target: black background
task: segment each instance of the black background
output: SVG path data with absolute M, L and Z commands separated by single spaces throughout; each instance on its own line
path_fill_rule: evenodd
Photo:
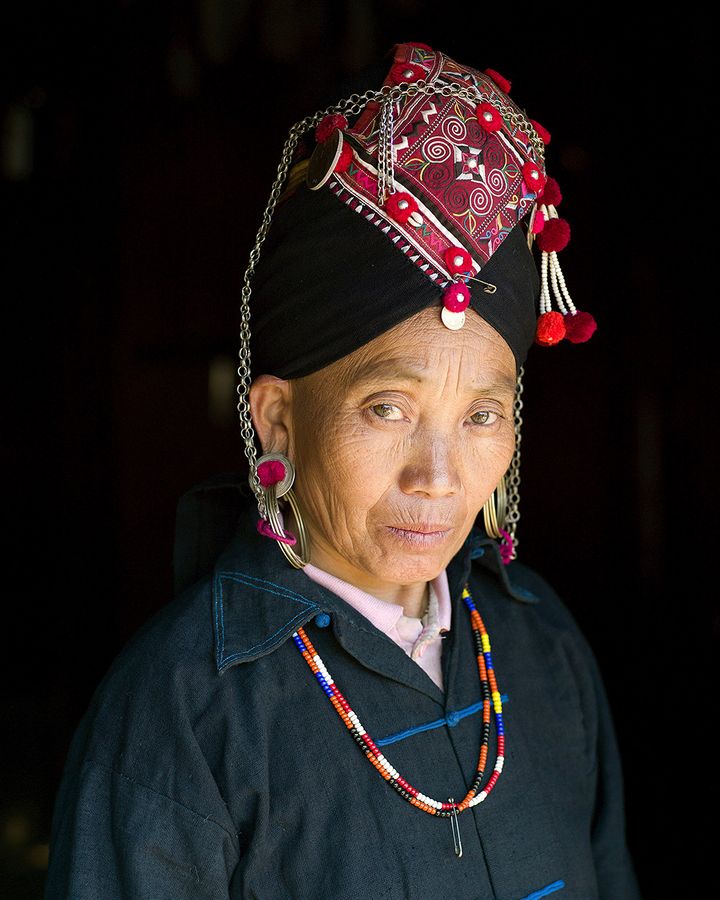
M 525 377 L 520 557 L 543 572 L 568 602 L 599 657 L 615 717 L 625 771 L 629 841 L 646 898 L 685 897 L 716 882 L 708 857 L 718 835 L 703 812 L 716 782 L 710 657 L 717 618 L 713 603 L 716 420 L 715 225 L 717 152 L 711 89 L 712 29 L 700 16 L 654 25 L 606 11 L 580 25 L 544 7 L 513 11 L 417 2 L 182 0 L 160 3 L 28 3 L 5 12 L 0 88 L 3 237 L 3 501 L 4 725 L 0 838 L 4 898 L 39 896 L 52 805 L 69 740 L 98 680 L 132 632 L 172 595 L 172 549 L 175 503 L 185 489 L 215 473 L 238 469 L 242 448 L 233 408 L 234 385 L 208 399 L 209 371 L 217 384 L 235 364 L 241 280 L 288 127 L 330 100 L 328 86 L 381 58 L 395 41 L 420 40 L 471 66 L 496 69 L 512 80 L 516 100 L 552 132 L 547 167 L 564 188 L 563 214 L 574 230 L 562 264 L 576 304 L 595 313 L 600 329 L 589 344 L 532 350 Z

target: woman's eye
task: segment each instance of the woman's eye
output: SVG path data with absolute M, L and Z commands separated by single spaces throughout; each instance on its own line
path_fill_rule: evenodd
M 489 425 L 494 424 L 498 417 L 496 413 L 486 410 L 480 410 L 471 415 L 470 417 L 474 424 L 479 425 Z
M 388 403 L 381 403 L 371 406 L 370 408 L 378 417 L 386 419 L 397 419 L 402 418 L 402 414 L 399 409 L 395 405 Z

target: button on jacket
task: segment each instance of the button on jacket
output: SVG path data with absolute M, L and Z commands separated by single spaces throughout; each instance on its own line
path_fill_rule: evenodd
M 567 609 L 540 577 L 519 563 L 502 566 L 495 544 L 474 528 L 447 568 L 453 625 L 442 641 L 443 692 L 404 651 L 348 603 L 288 564 L 274 542 L 257 534 L 254 502 L 243 504 L 235 533 L 209 573 L 188 587 L 146 624 L 113 662 L 74 738 L 56 805 L 46 897 L 84 900 L 214 898 L 366 900 L 449 897 L 455 900 L 524 900 L 556 894 L 560 900 L 634 900 L 639 896 L 625 842 L 620 763 L 608 705 L 593 655 Z M 460 595 L 466 582 L 489 633 L 505 720 L 506 767 L 488 799 L 458 816 L 463 854 L 455 856 L 450 820 L 427 815 L 401 798 L 368 762 L 328 700 L 291 637 L 303 625 L 341 691 L 383 753 L 406 780 L 434 800 L 462 799 L 475 775 L 481 736 L 480 687 L 469 617 Z M 492 725 L 487 779 L 495 757 L 495 731 Z

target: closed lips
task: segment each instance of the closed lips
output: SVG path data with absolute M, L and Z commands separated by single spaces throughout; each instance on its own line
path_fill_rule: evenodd
M 428 524 L 415 525 L 397 524 L 389 526 L 399 530 L 410 531 L 417 533 L 426 534 L 439 532 L 443 532 L 449 530 L 450 526 L 440 523 L 426 523 Z

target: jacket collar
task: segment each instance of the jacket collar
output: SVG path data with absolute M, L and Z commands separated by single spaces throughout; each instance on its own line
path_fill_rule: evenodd
M 271 653 L 286 641 L 296 630 L 321 613 L 329 615 L 336 638 L 351 653 L 368 667 L 419 689 L 441 701 L 442 693 L 425 672 L 385 635 L 377 629 L 360 613 L 331 591 L 310 579 L 303 571 L 290 566 L 273 541 L 258 534 L 256 528 L 257 512 L 252 501 L 243 506 L 234 537 L 222 553 L 214 568 L 212 582 L 216 664 L 219 674 L 237 664 L 248 662 Z M 506 594 L 521 603 L 538 602 L 536 598 L 511 583 L 501 561 L 496 542 L 474 528 L 446 568 L 451 599 L 457 599 L 474 563 L 496 574 Z

